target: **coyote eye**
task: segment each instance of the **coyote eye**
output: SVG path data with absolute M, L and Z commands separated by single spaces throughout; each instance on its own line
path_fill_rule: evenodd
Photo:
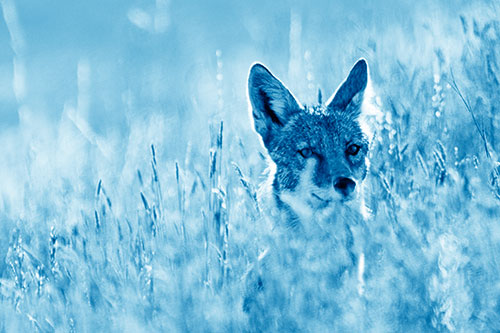
M 308 158 L 312 156 L 312 152 L 313 153 L 311 148 L 305 148 L 300 150 L 299 149 L 299 154 L 304 158 Z
M 353 144 L 349 146 L 346 151 L 347 154 L 353 156 L 357 155 L 360 149 L 360 146 L 355 144 Z

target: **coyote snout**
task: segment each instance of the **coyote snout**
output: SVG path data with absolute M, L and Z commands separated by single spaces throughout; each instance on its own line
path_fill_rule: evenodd
M 368 134 L 360 122 L 362 111 L 361 106 L 368 81 L 368 67 L 365 60 L 361 59 L 354 65 L 346 79 L 326 103 L 309 107 L 301 105 L 287 88 L 262 65 L 257 63 L 251 67 L 248 82 L 249 96 L 255 130 L 259 134 L 275 168 L 272 181 L 272 190 L 278 207 L 283 210 L 291 211 L 299 215 L 305 212 L 309 216 L 315 212 L 322 211 L 337 204 L 351 201 L 358 196 L 360 185 L 367 173 Z
M 350 196 L 353 192 L 355 188 L 356 184 L 352 179 L 346 178 L 339 178 L 335 183 L 334 187 L 338 192 L 342 194 L 344 198 L 349 198 Z

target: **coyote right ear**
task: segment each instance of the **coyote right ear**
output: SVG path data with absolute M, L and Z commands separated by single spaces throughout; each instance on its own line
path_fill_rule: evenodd
M 361 58 L 352 68 L 348 76 L 332 96 L 327 103 L 327 109 L 332 110 L 346 110 L 350 103 L 358 100 L 357 96 L 362 97 L 358 102 L 362 99 L 363 94 L 368 83 L 368 66 L 365 59 Z
M 257 63 L 251 67 L 248 80 L 248 92 L 251 105 L 255 130 L 259 133 L 267 149 L 273 132 L 286 124 L 292 115 L 301 108 L 298 103 L 290 92 L 277 78 L 272 75 L 268 69 L 261 64 Z

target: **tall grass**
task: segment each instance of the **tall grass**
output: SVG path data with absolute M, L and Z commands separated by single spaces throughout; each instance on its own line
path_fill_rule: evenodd
M 127 147 L 110 154 L 123 154 L 123 159 L 109 158 L 109 151 L 86 139 L 75 120 L 66 115 L 42 143 L 31 142 L 29 128 L 20 134 L 16 149 L 26 156 L 21 170 L 12 171 L 21 194 L 3 198 L 0 256 L 0 331 L 69 331 L 274 331 L 278 330 L 335 331 L 351 329 L 362 331 L 500 331 L 500 224 L 500 169 L 497 152 L 500 140 L 499 91 L 500 21 L 479 22 L 462 16 L 463 45 L 458 59 L 437 48 L 434 59 L 417 65 L 394 58 L 386 58 L 384 51 L 374 51 L 371 63 L 378 104 L 384 116 L 377 120 L 377 134 L 371 148 L 366 203 L 373 216 L 359 224 L 365 263 L 363 292 L 357 291 L 357 281 L 345 254 L 320 238 L 303 238 L 273 229 L 256 199 L 265 162 L 261 150 L 250 148 L 257 138 L 215 118 L 190 144 L 183 161 L 171 157 L 163 142 L 179 139 L 165 134 L 167 119 L 155 114 L 146 122 L 132 121 Z M 261 316 L 247 315 L 245 300 L 252 292 L 260 297 Z M 338 284 L 325 284 L 324 275 L 337 274 Z M 345 272 L 324 263 L 339 264 L 345 261 Z M 110 138 L 109 148 L 117 144 Z M 359 264 L 359 251 L 354 261 Z

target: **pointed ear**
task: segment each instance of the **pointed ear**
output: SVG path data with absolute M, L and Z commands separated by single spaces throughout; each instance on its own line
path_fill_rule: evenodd
M 255 130 L 259 133 L 267 149 L 273 133 L 283 126 L 289 121 L 290 117 L 301 109 L 299 104 L 287 88 L 277 78 L 272 75 L 268 69 L 261 64 L 257 63 L 251 67 L 248 80 L 248 90 Z
M 327 110 L 331 111 L 338 110 L 347 110 L 354 109 L 351 106 L 354 106 L 356 110 L 363 98 L 363 94 L 368 82 L 368 66 L 366 60 L 362 58 L 354 65 L 345 81 L 341 84 L 337 90 L 332 96 L 327 103 Z M 350 105 L 351 104 L 355 104 L 357 105 Z

